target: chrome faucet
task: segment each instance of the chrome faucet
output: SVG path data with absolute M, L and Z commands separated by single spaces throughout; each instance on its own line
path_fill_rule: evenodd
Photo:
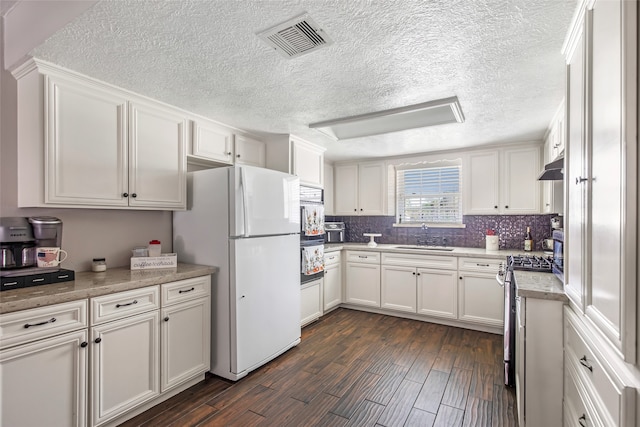
M 419 245 L 427 245 L 429 244 L 427 236 L 428 226 L 424 223 L 421 224 L 422 235 L 416 235 L 417 240 L 416 244 Z

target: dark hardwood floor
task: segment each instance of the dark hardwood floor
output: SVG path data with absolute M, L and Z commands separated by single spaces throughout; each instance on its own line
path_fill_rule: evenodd
M 213 376 L 125 423 L 124 427 L 143 426 L 425 426 L 517 426 L 515 411 L 515 392 L 503 385 L 502 336 L 428 323 L 339 308 L 303 330 L 302 341 L 298 346 L 235 383 Z

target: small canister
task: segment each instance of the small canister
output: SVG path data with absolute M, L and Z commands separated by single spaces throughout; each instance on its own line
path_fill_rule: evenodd
M 95 272 L 101 272 L 106 271 L 107 268 L 106 263 L 106 259 L 104 258 L 93 258 L 92 265 L 92 271 Z
M 158 240 L 153 240 L 149 242 L 148 249 L 148 253 L 149 257 L 159 257 L 161 254 L 161 242 Z

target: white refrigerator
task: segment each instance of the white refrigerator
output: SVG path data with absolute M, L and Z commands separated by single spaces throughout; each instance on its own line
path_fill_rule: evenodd
M 235 381 L 298 344 L 301 336 L 300 319 L 300 270 L 299 239 L 300 225 L 299 178 L 281 172 L 249 166 L 233 166 L 188 173 L 188 206 L 186 211 L 176 211 L 173 215 L 173 248 L 181 262 L 219 267 L 212 283 L 212 332 L 210 373 Z

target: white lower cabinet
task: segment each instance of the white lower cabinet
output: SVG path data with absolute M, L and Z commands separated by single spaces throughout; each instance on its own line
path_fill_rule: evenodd
M 301 286 L 301 326 L 304 326 L 320 318 L 323 313 L 322 298 L 322 285 L 323 279 L 319 279 L 306 283 Z
M 160 391 L 159 348 L 160 350 L 159 319 L 160 296 L 158 286 L 154 286 L 96 297 L 90 300 L 91 312 L 90 344 L 91 354 L 91 404 L 90 417 L 92 426 L 98 426 L 158 396 Z
M 159 312 L 156 310 L 91 327 L 91 392 L 91 424 L 96 426 L 108 421 L 135 407 L 156 397 L 160 394 L 159 367 Z
M 457 318 L 457 272 L 455 271 L 418 269 L 418 313 L 436 317 L 449 318 L 453 319 Z
M 323 287 L 323 308 L 325 313 L 342 303 L 342 274 L 341 255 L 339 251 L 329 253 L 325 252 L 325 271 Z
M 54 305 L 0 315 L 0 426 L 40 426 L 81 427 L 87 425 L 87 368 L 88 356 L 87 333 L 87 299 L 68 303 Z
M 0 426 L 38 426 L 79 427 L 86 426 L 86 413 L 87 391 L 86 371 L 88 350 L 86 345 L 87 331 L 83 330 L 73 332 L 0 351 L 1 394 Z
M 355 251 L 347 251 L 346 276 L 346 294 L 345 303 L 374 307 L 380 307 L 380 253 L 375 252 Z
M 459 268 L 458 319 L 465 321 L 490 326 L 503 327 L 504 321 L 504 288 L 497 283 L 496 278 L 501 260 L 496 260 L 465 258 L 459 258 Z
M 160 376 L 161 380 L 161 393 L 165 393 L 195 376 L 209 370 L 210 366 L 210 333 L 211 329 L 210 308 L 210 277 L 206 276 L 169 283 L 161 285 L 161 348 L 160 352 L 161 362 Z
M 562 425 L 563 375 L 563 333 L 562 328 L 564 303 L 562 301 L 517 297 L 516 302 L 516 392 L 519 427 L 556 426 Z
M 381 268 L 381 307 L 387 309 L 416 313 L 417 299 L 416 283 L 418 276 L 415 268 L 403 266 L 383 265 Z

